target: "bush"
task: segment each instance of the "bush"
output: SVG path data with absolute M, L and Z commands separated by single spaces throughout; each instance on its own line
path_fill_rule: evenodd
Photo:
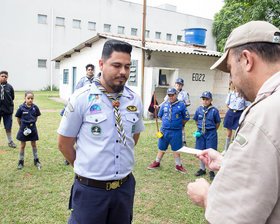
M 43 88 L 43 89 L 40 90 L 42 91 L 51 91 L 51 87 L 49 84 L 48 86 Z M 54 85 L 52 85 L 52 91 L 59 91 L 59 88 Z

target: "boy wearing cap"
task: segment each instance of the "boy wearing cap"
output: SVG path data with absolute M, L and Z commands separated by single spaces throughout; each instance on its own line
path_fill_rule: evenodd
M 204 91 L 201 96 L 202 100 L 202 106 L 198 107 L 193 118 L 194 119 L 197 126 L 198 132 L 202 134 L 200 136 L 196 138 L 196 142 L 195 147 L 197 149 L 203 150 L 208 148 L 212 148 L 216 150 L 217 150 L 218 139 L 217 136 L 217 130 L 219 127 L 221 121 L 218 109 L 212 106 L 212 96 L 211 92 L 207 91 Z M 200 168 L 196 174 L 194 175 L 196 176 L 200 176 L 206 174 L 205 164 L 201 161 L 200 162 Z M 213 180 L 215 176 L 214 172 L 210 169 L 209 173 L 211 181 L 212 180 Z
M 167 149 L 170 143 L 172 149 L 176 165 L 174 169 L 182 173 L 186 173 L 186 170 L 182 166 L 180 156 L 181 155 L 175 151 L 179 150 L 182 146 L 182 129 L 184 128 L 185 124 L 190 118 L 188 111 L 184 103 L 178 101 L 177 97 L 177 93 L 175 88 L 169 88 L 167 91 L 168 101 L 164 103 L 160 110 L 158 115 L 162 120 L 161 132 L 163 133 L 163 137 L 159 138 L 158 145 L 159 150 L 155 161 L 151 165 L 146 168 L 150 169 L 159 168 L 161 160 L 164 154 Z

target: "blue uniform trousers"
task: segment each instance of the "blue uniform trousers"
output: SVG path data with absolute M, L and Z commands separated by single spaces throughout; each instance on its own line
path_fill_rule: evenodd
M 201 136 L 196 138 L 196 142 L 195 147 L 197 149 L 203 150 L 205 149 L 212 148 L 216 150 L 217 150 L 218 139 L 217 138 L 217 133 L 216 129 L 210 129 L 206 130 L 205 134 L 200 134 L 202 135 Z M 201 133 L 201 129 L 199 129 L 197 130 Z
M 133 212 L 133 203 L 135 191 L 135 180 L 133 175 L 131 174 L 126 182 L 121 185 L 120 187 L 113 190 L 108 191 L 104 189 L 88 186 L 78 182 L 75 178 L 75 180 L 71 190 L 71 194 L 69 204 L 69 209 L 72 209 L 68 224 L 129 224 L 132 222 Z
M 161 130 L 163 133 L 163 137 L 159 138 L 158 144 L 158 148 L 161 150 L 167 150 L 169 143 L 170 143 L 172 151 L 176 151 L 180 149 L 182 146 L 182 129 L 175 130 L 165 129 L 161 129 Z

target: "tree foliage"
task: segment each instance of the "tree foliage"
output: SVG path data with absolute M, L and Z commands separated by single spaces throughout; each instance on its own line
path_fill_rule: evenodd
M 225 0 L 225 4 L 219 13 L 215 14 L 212 32 L 216 39 L 217 51 L 223 51 L 227 38 L 233 29 L 241 25 L 253 20 L 260 20 L 267 21 L 273 24 L 278 27 L 280 27 L 280 0 Z

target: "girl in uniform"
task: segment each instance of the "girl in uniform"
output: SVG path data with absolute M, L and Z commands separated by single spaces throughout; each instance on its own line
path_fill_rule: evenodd
M 24 165 L 24 151 L 26 144 L 27 141 L 31 141 L 31 145 L 33 150 L 34 164 L 34 165 L 40 169 L 41 165 L 38 158 L 37 151 L 36 141 L 39 139 L 37 130 L 36 125 L 37 117 L 41 115 L 39 108 L 34 104 L 33 105 L 34 96 L 33 92 L 29 91 L 28 90 L 25 94 L 25 102 L 19 106 L 19 107 L 15 115 L 17 118 L 18 123 L 20 127 L 17 135 L 16 139 L 20 141 L 20 149 L 19 156 L 18 169 L 22 169 Z

